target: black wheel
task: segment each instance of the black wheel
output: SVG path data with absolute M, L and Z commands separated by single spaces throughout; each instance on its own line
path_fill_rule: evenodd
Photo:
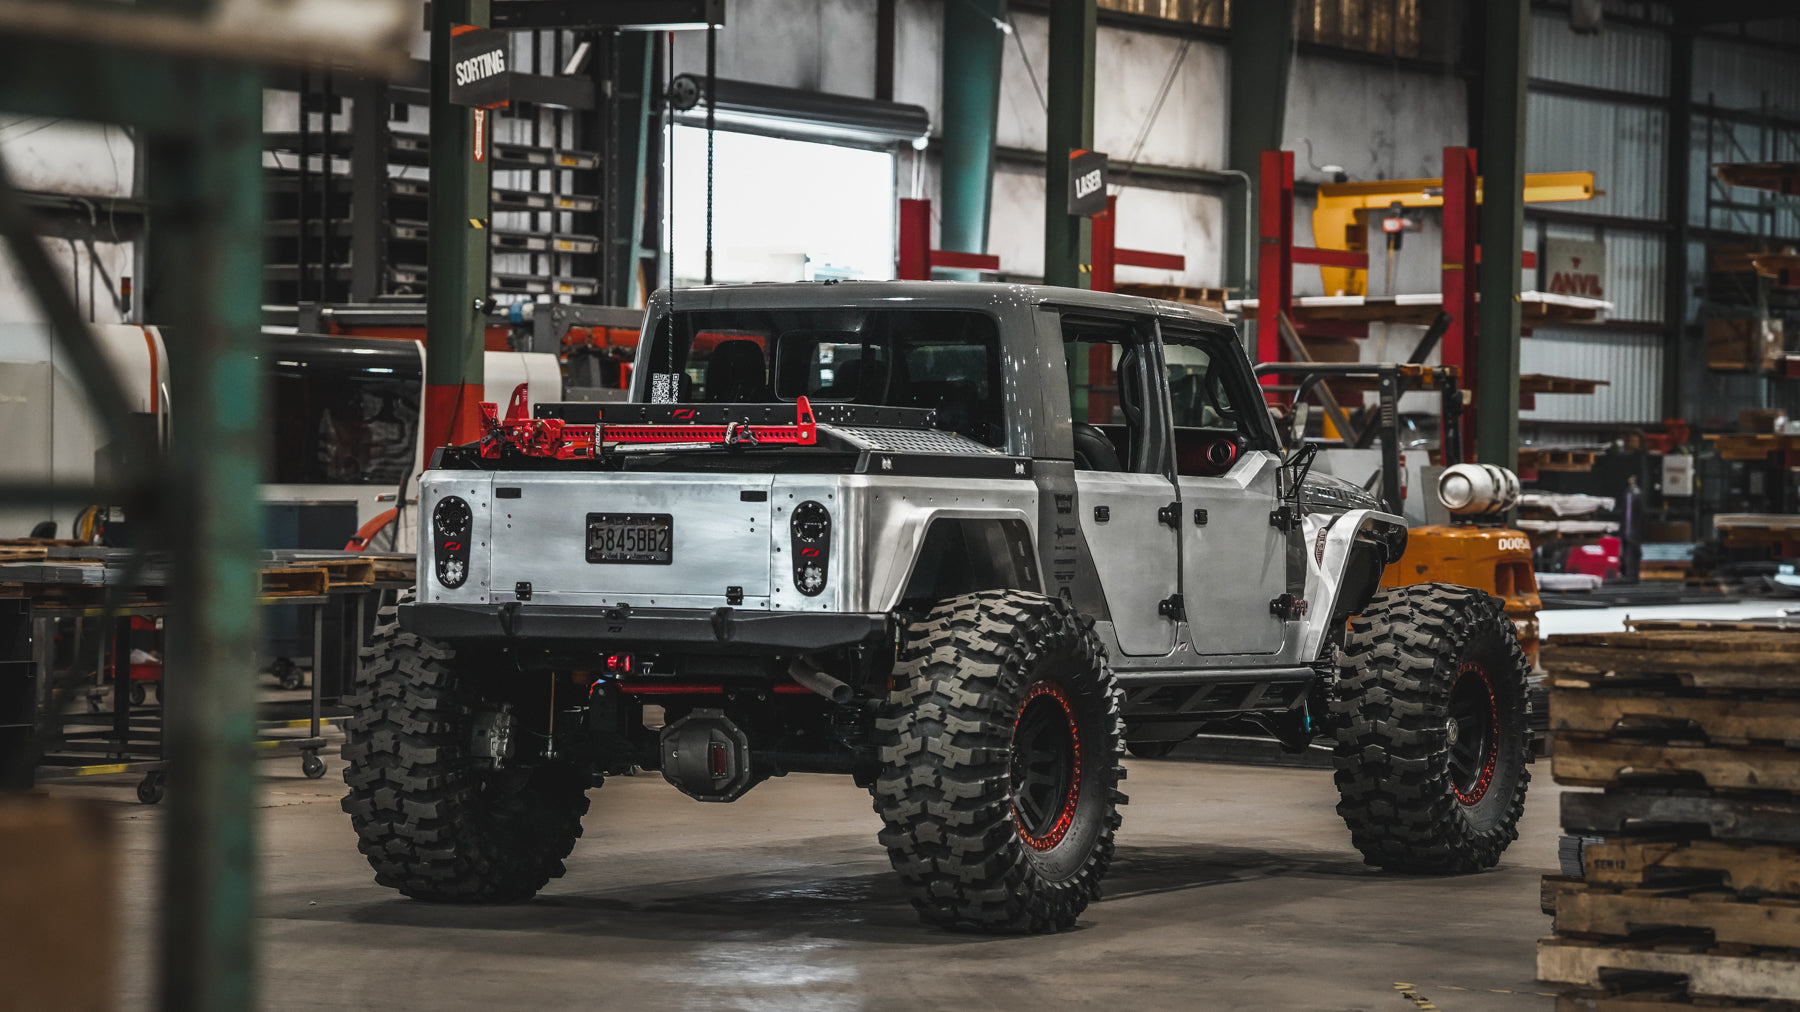
M 143 706 L 147 699 L 147 690 L 141 682 L 133 681 L 129 684 L 127 692 L 129 701 L 132 706 Z
M 1170 755 L 1181 742 L 1175 741 L 1138 741 L 1126 743 L 1126 749 L 1132 756 L 1144 759 L 1163 759 Z
M 572 851 L 588 806 L 586 775 L 564 764 L 518 762 L 499 767 L 470 755 L 476 719 L 499 709 L 481 691 L 473 671 L 459 666 L 452 648 L 400 630 L 391 607 L 384 609 L 371 646 L 363 651 L 342 752 L 349 793 L 342 804 L 359 836 L 359 847 L 376 872 L 376 881 L 413 898 L 430 901 L 493 903 L 526 900 L 564 870 L 563 859 Z
M 303 774 L 309 779 L 317 779 L 323 776 L 326 769 L 324 761 L 315 753 L 308 752 L 302 755 L 301 766 Z
M 138 784 L 136 790 L 137 797 L 141 804 L 151 805 L 159 803 L 165 797 L 165 775 L 160 773 L 149 773 Z
M 1119 819 L 1122 737 L 1118 695 L 1103 649 L 1091 630 L 1063 601 L 1020 592 L 987 591 L 945 600 L 910 628 L 875 728 L 882 768 L 872 796 L 885 825 L 879 837 L 923 921 L 948 928 L 1001 932 L 1039 932 L 1069 929 L 1095 897 L 1110 863 Z
M 159 704 L 162 702 L 161 681 L 152 681 L 150 686 L 153 700 Z
M 1330 708 L 1336 734 L 1335 776 L 1341 799 L 1338 807 L 1367 863 L 1391 870 L 1424 873 L 1464 873 L 1492 867 L 1515 838 L 1528 784 L 1531 741 L 1527 679 L 1530 668 L 1500 601 L 1479 591 L 1439 583 L 1383 590 L 1352 624 L 1341 655 L 1342 671 Z

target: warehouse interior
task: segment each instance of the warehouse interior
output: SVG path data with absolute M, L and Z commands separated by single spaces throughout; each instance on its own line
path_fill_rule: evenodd
M 0 241 L 0 569 L 0 896 L 17 929 L 0 949 L 0 1009 L 925 1008 L 1073 1002 L 1157 1009 L 1800 1009 L 1800 10 L 1768 0 L 0 0 Z

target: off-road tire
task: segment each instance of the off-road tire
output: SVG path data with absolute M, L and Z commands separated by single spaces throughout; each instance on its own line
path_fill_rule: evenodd
M 1478 590 L 1441 584 L 1422 584 L 1383 590 L 1352 623 L 1339 656 L 1341 671 L 1329 708 L 1336 737 L 1335 778 L 1341 799 L 1337 807 L 1367 863 L 1392 871 L 1434 874 L 1467 873 L 1494 866 L 1516 834 L 1529 779 L 1531 740 L 1527 683 L 1529 668 L 1512 625 L 1498 600 Z
M 581 833 L 580 819 L 588 809 L 585 778 L 575 769 L 557 764 L 509 772 L 485 769 L 470 757 L 471 721 L 480 703 L 470 677 L 459 670 L 453 648 L 401 630 L 392 607 L 382 608 L 372 645 L 363 651 L 342 752 L 349 795 L 342 801 L 379 883 L 420 901 L 503 903 L 527 899 L 564 871 L 564 862 Z
M 944 600 L 908 628 L 875 729 L 881 768 L 873 793 L 874 806 L 885 822 L 879 837 L 923 922 L 945 928 L 994 932 L 1045 932 L 1069 929 L 1100 892 L 1120 823 L 1123 735 L 1118 693 L 1099 640 L 1064 601 L 1029 593 L 985 591 Z M 1027 778 L 1016 793 L 1015 776 Z

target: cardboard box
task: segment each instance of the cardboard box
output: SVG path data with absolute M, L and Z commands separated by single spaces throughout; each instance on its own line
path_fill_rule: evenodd
M 1710 319 L 1705 327 L 1707 359 L 1710 368 L 1724 370 L 1768 371 L 1776 367 L 1783 354 L 1782 321 L 1750 318 Z
M 1787 415 L 1785 409 L 1745 409 L 1738 412 L 1737 430 L 1743 433 L 1772 434 L 1785 432 L 1787 423 Z

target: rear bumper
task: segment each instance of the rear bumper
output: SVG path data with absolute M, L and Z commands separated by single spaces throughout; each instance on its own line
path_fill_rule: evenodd
M 886 639 L 891 623 L 886 614 L 746 611 L 741 609 L 650 609 L 558 606 L 402 603 L 399 616 L 402 627 L 426 638 L 446 640 L 513 640 L 709 652 L 786 654 L 818 651 Z

